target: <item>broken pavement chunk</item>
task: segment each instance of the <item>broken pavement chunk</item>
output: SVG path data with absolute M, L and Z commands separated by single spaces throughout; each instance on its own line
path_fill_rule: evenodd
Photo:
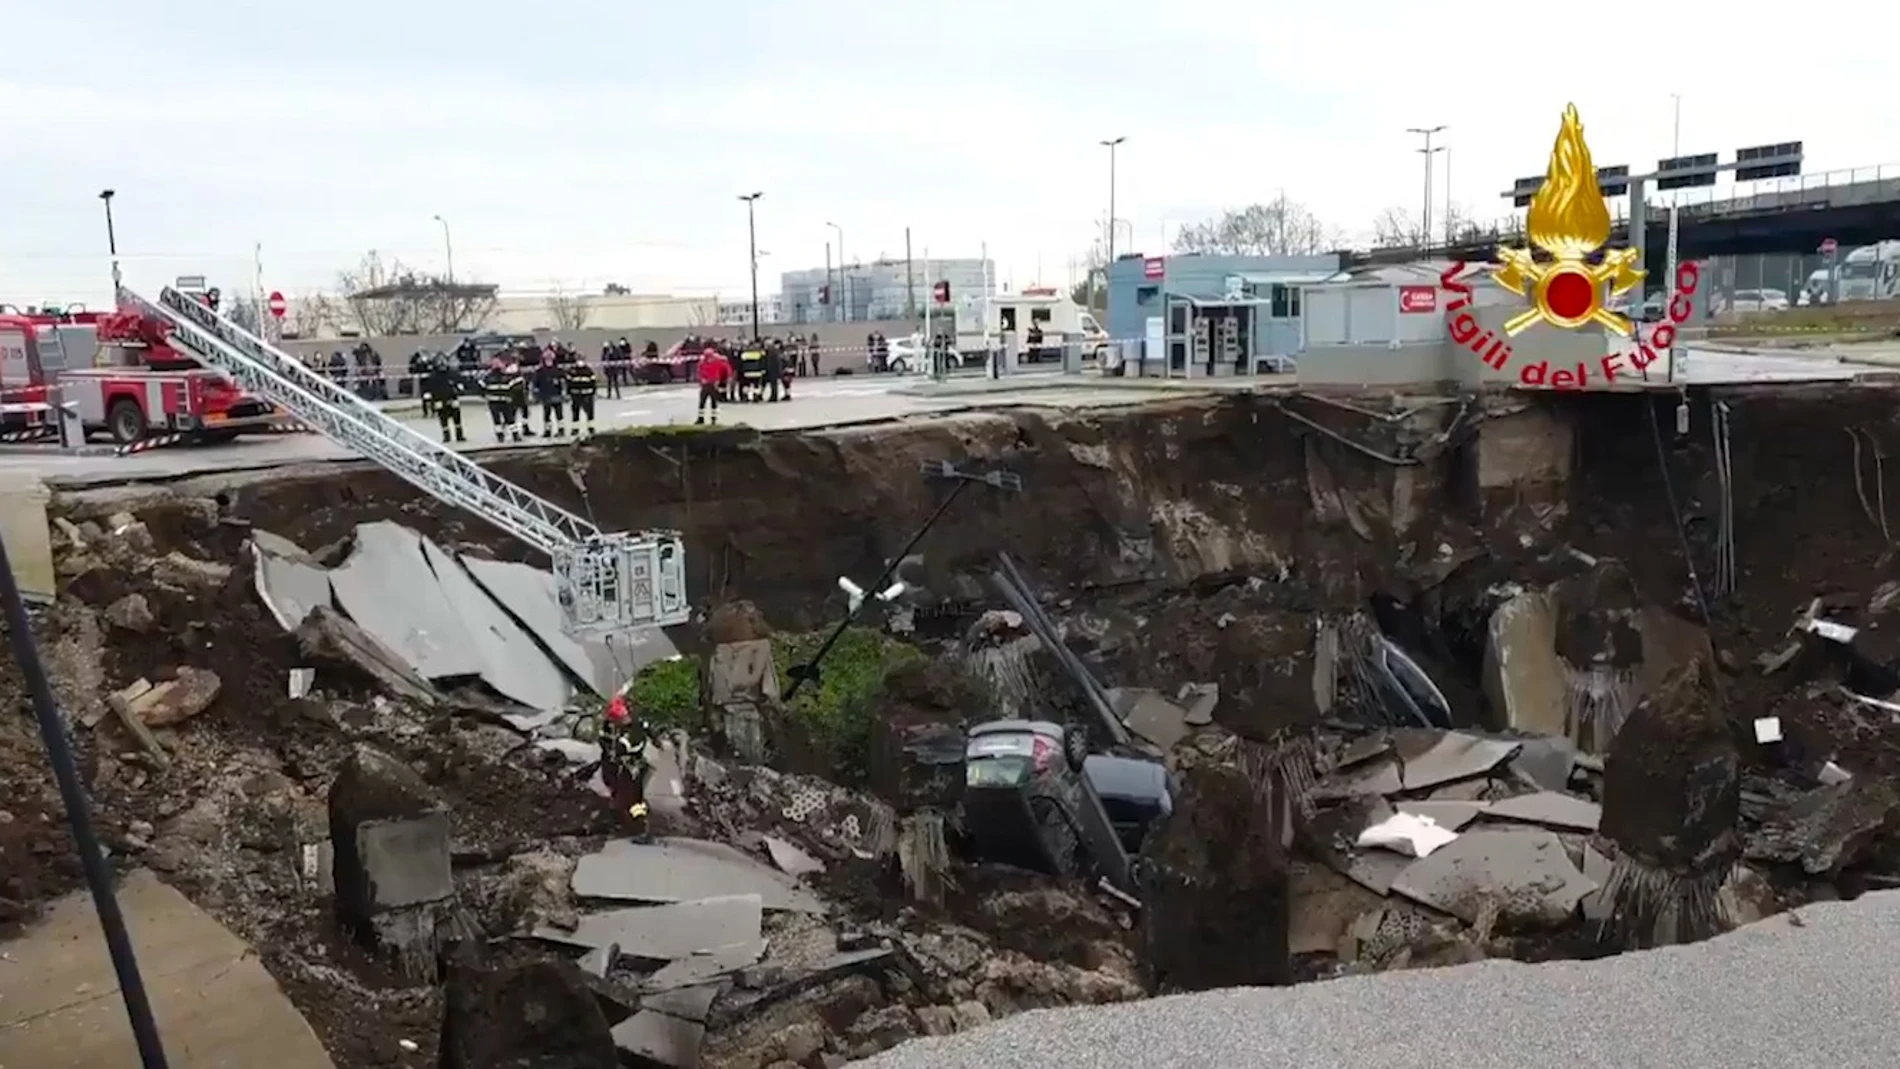
M 1465 833 L 1427 857 L 1413 862 L 1392 882 L 1392 891 L 1472 924 L 1487 903 L 1497 904 L 1500 919 L 1549 928 L 1563 924 L 1573 916 L 1580 901 L 1597 886 L 1575 867 L 1559 838 L 1550 832 L 1477 830 Z
M 482 675 L 483 664 L 462 612 L 446 597 L 425 557 L 422 540 L 416 532 L 389 521 L 358 524 L 350 556 L 329 574 L 336 600 L 355 622 L 428 680 Z
M 706 1030 L 704 1023 L 689 1021 L 656 1011 L 642 1010 L 612 1029 L 612 1041 L 622 1052 L 677 1069 L 697 1069 Z
M 1519 753 L 1511 760 L 1511 769 L 1520 773 L 1534 785 L 1544 790 L 1561 791 L 1568 789 L 1570 777 L 1576 765 L 1578 752 L 1574 744 L 1567 738 L 1559 736 L 1544 736 L 1521 740 Z
M 368 948 L 392 955 L 406 970 L 423 975 L 434 970 L 439 941 L 456 915 L 447 814 L 415 771 L 395 758 L 367 747 L 358 747 L 341 769 L 328 794 L 329 831 L 334 848 L 333 881 L 339 919 Z
M 691 901 L 719 896 L 757 895 L 767 909 L 814 913 L 824 913 L 824 904 L 809 890 L 793 879 L 730 847 L 688 839 L 666 838 L 650 844 L 610 841 L 602 851 L 578 859 L 571 886 L 580 897 L 661 903 Z
M 1122 720 L 1131 732 L 1152 743 L 1164 753 L 1168 752 L 1192 729 L 1186 724 L 1187 710 L 1163 697 L 1158 692 L 1149 691 L 1136 696 Z
M 1446 830 L 1456 832 L 1467 826 L 1488 808 L 1490 803 L 1477 801 L 1406 800 L 1395 803 L 1396 811 L 1429 818 Z
M 1417 757 L 1407 756 L 1403 764 L 1403 786 L 1406 791 L 1424 790 L 1438 785 L 1485 775 L 1512 758 L 1519 750 L 1520 743 L 1483 738 L 1459 732 L 1441 732 L 1435 744 Z M 1400 732 L 1401 736 L 1422 735 L 1426 732 Z M 1405 749 L 1405 742 L 1401 741 L 1401 750 Z
M 1542 791 L 1492 802 L 1484 811 L 1487 817 L 1560 828 L 1595 832 L 1600 822 L 1601 808 L 1594 803 L 1555 791 Z
M 331 606 L 333 599 L 329 571 L 294 543 L 265 531 L 253 530 L 250 543 L 254 566 L 254 587 L 266 608 L 286 632 L 294 632 L 314 608 Z
M 800 876 L 824 871 L 825 865 L 794 844 L 774 836 L 764 836 L 763 841 L 774 863 L 787 874 L 794 876 Z
M 326 604 L 313 609 L 297 627 L 296 636 L 301 654 L 312 659 L 350 666 L 362 672 L 391 697 L 426 707 L 434 706 L 439 698 L 432 686 L 396 654 L 341 613 Z
M 211 671 L 187 667 L 177 669 L 177 678 L 156 684 L 130 701 L 130 710 L 147 727 L 173 726 L 201 713 L 216 700 L 221 690 L 221 679 Z
M 619 909 L 583 915 L 572 932 L 550 926 L 536 927 L 533 936 L 547 941 L 588 948 L 618 945 L 622 954 L 657 961 L 670 961 L 760 940 L 762 913 L 760 897 L 751 894 L 726 896 L 659 906 Z
M 764 939 L 754 939 L 747 942 L 718 947 L 676 959 L 645 978 L 640 985 L 644 991 L 657 992 L 704 984 L 748 967 L 763 958 L 767 947 Z

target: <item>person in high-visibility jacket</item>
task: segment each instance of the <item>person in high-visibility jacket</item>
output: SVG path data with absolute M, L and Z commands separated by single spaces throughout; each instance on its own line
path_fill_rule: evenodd
M 633 837 L 638 841 L 648 837 L 648 806 L 644 799 L 645 781 L 648 769 L 644 751 L 651 733 L 647 724 L 631 710 L 624 696 L 615 695 L 603 710 L 599 738 L 602 755 L 600 769 L 616 815 L 625 817 L 633 825 Z
M 595 433 L 595 402 L 599 389 L 601 377 L 592 366 L 583 360 L 576 359 L 564 367 L 566 393 L 571 409 L 570 415 L 575 435 L 581 434 L 583 415 L 585 418 L 585 433 L 591 436 Z
M 739 358 L 739 380 L 738 396 L 741 401 L 759 401 L 763 399 L 766 376 L 766 357 L 763 348 L 753 346 L 742 351 Z
M 501 359 L 495 359 L 482 382 L 482 392 L 487 404 L 496 441 L 521 441 L 521 430 L 515 419 L 515 391 L 517 377 Z

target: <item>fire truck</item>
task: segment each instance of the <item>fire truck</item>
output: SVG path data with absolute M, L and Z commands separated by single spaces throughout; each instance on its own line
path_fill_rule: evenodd
M 59 401 L 74 406 L 87 433 L 107 433 L 125 446 L 157 435 L 177 434 L 199 442 L 229 441 L 244 432 L 278 430 L 284 415 L 272 405 L 243 393 L 226 377 L 169 344 L 171 324 L 128 310 L 99 313 L 38 310 L 16 315 L 0 314 L 0 431 L 29 434 L 58 424 L 51 402 L 56 387 Z M 215 308 L 216 290 L 206 290 L 193 296 Z

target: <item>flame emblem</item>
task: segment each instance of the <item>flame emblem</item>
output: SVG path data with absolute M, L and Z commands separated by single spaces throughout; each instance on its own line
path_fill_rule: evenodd
M 1613 228 L 1575 105 L 1566 106 L 1544 182 L 1532 199 L 1527 216 L 1527 234 L 1531 246 L 1550 257 L 1547 263 L 1538 262 L 1530 248 L 1500 248 L 1501 266 L 1491 271 L 1498 284 L 1533 301 L 1533 307 L 1505 323 L 1505 334 L 1515 336 L 1540 320 L 1562 329 L 1574 329 L 1594 322 L 1624 337 L 1633 336 L 1629 319 L 1604 307 L 1603 298 L 1606 287 L 1612 296 L 1621 296 L 1643 280 L 1640 249 L 1607 249 L 1596 266 L 1586 260 L 1606 243 Z

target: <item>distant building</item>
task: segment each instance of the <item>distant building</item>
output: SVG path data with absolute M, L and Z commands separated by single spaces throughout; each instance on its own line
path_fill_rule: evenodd
M 895 320 L 921 314 L 936 282 L 948 281 L 953 305 L 966 295 L 978 296 L 996 293 L 994 265 L 982 259 L 885 260 L 831 268 L 829 272 L 823 267 L 786 272 L 781 275 L 781 293 L 786 321 L 794 323 Z
M 501 294 L 481 329 L 503 333 L 536 333 L 562 328 L 624 330 L 712 326 L 719 321 L 721 303 L 710 297 L 685 297 L 657 294 Z M 361 331 L 346 301 L 330 296 L 291 298 L 285 324 L 293 336 L 315 339 L 357 336 Z
M 741 300 L 719 299 L 716 304 L 716 324 L 724 326 L 750 326 L 752 319 L 752 306 L 749 296 Z M 784 323 L 782 296 L 776 294 L 761 294 L 759 300 L 759 318 L 761 326 Z

